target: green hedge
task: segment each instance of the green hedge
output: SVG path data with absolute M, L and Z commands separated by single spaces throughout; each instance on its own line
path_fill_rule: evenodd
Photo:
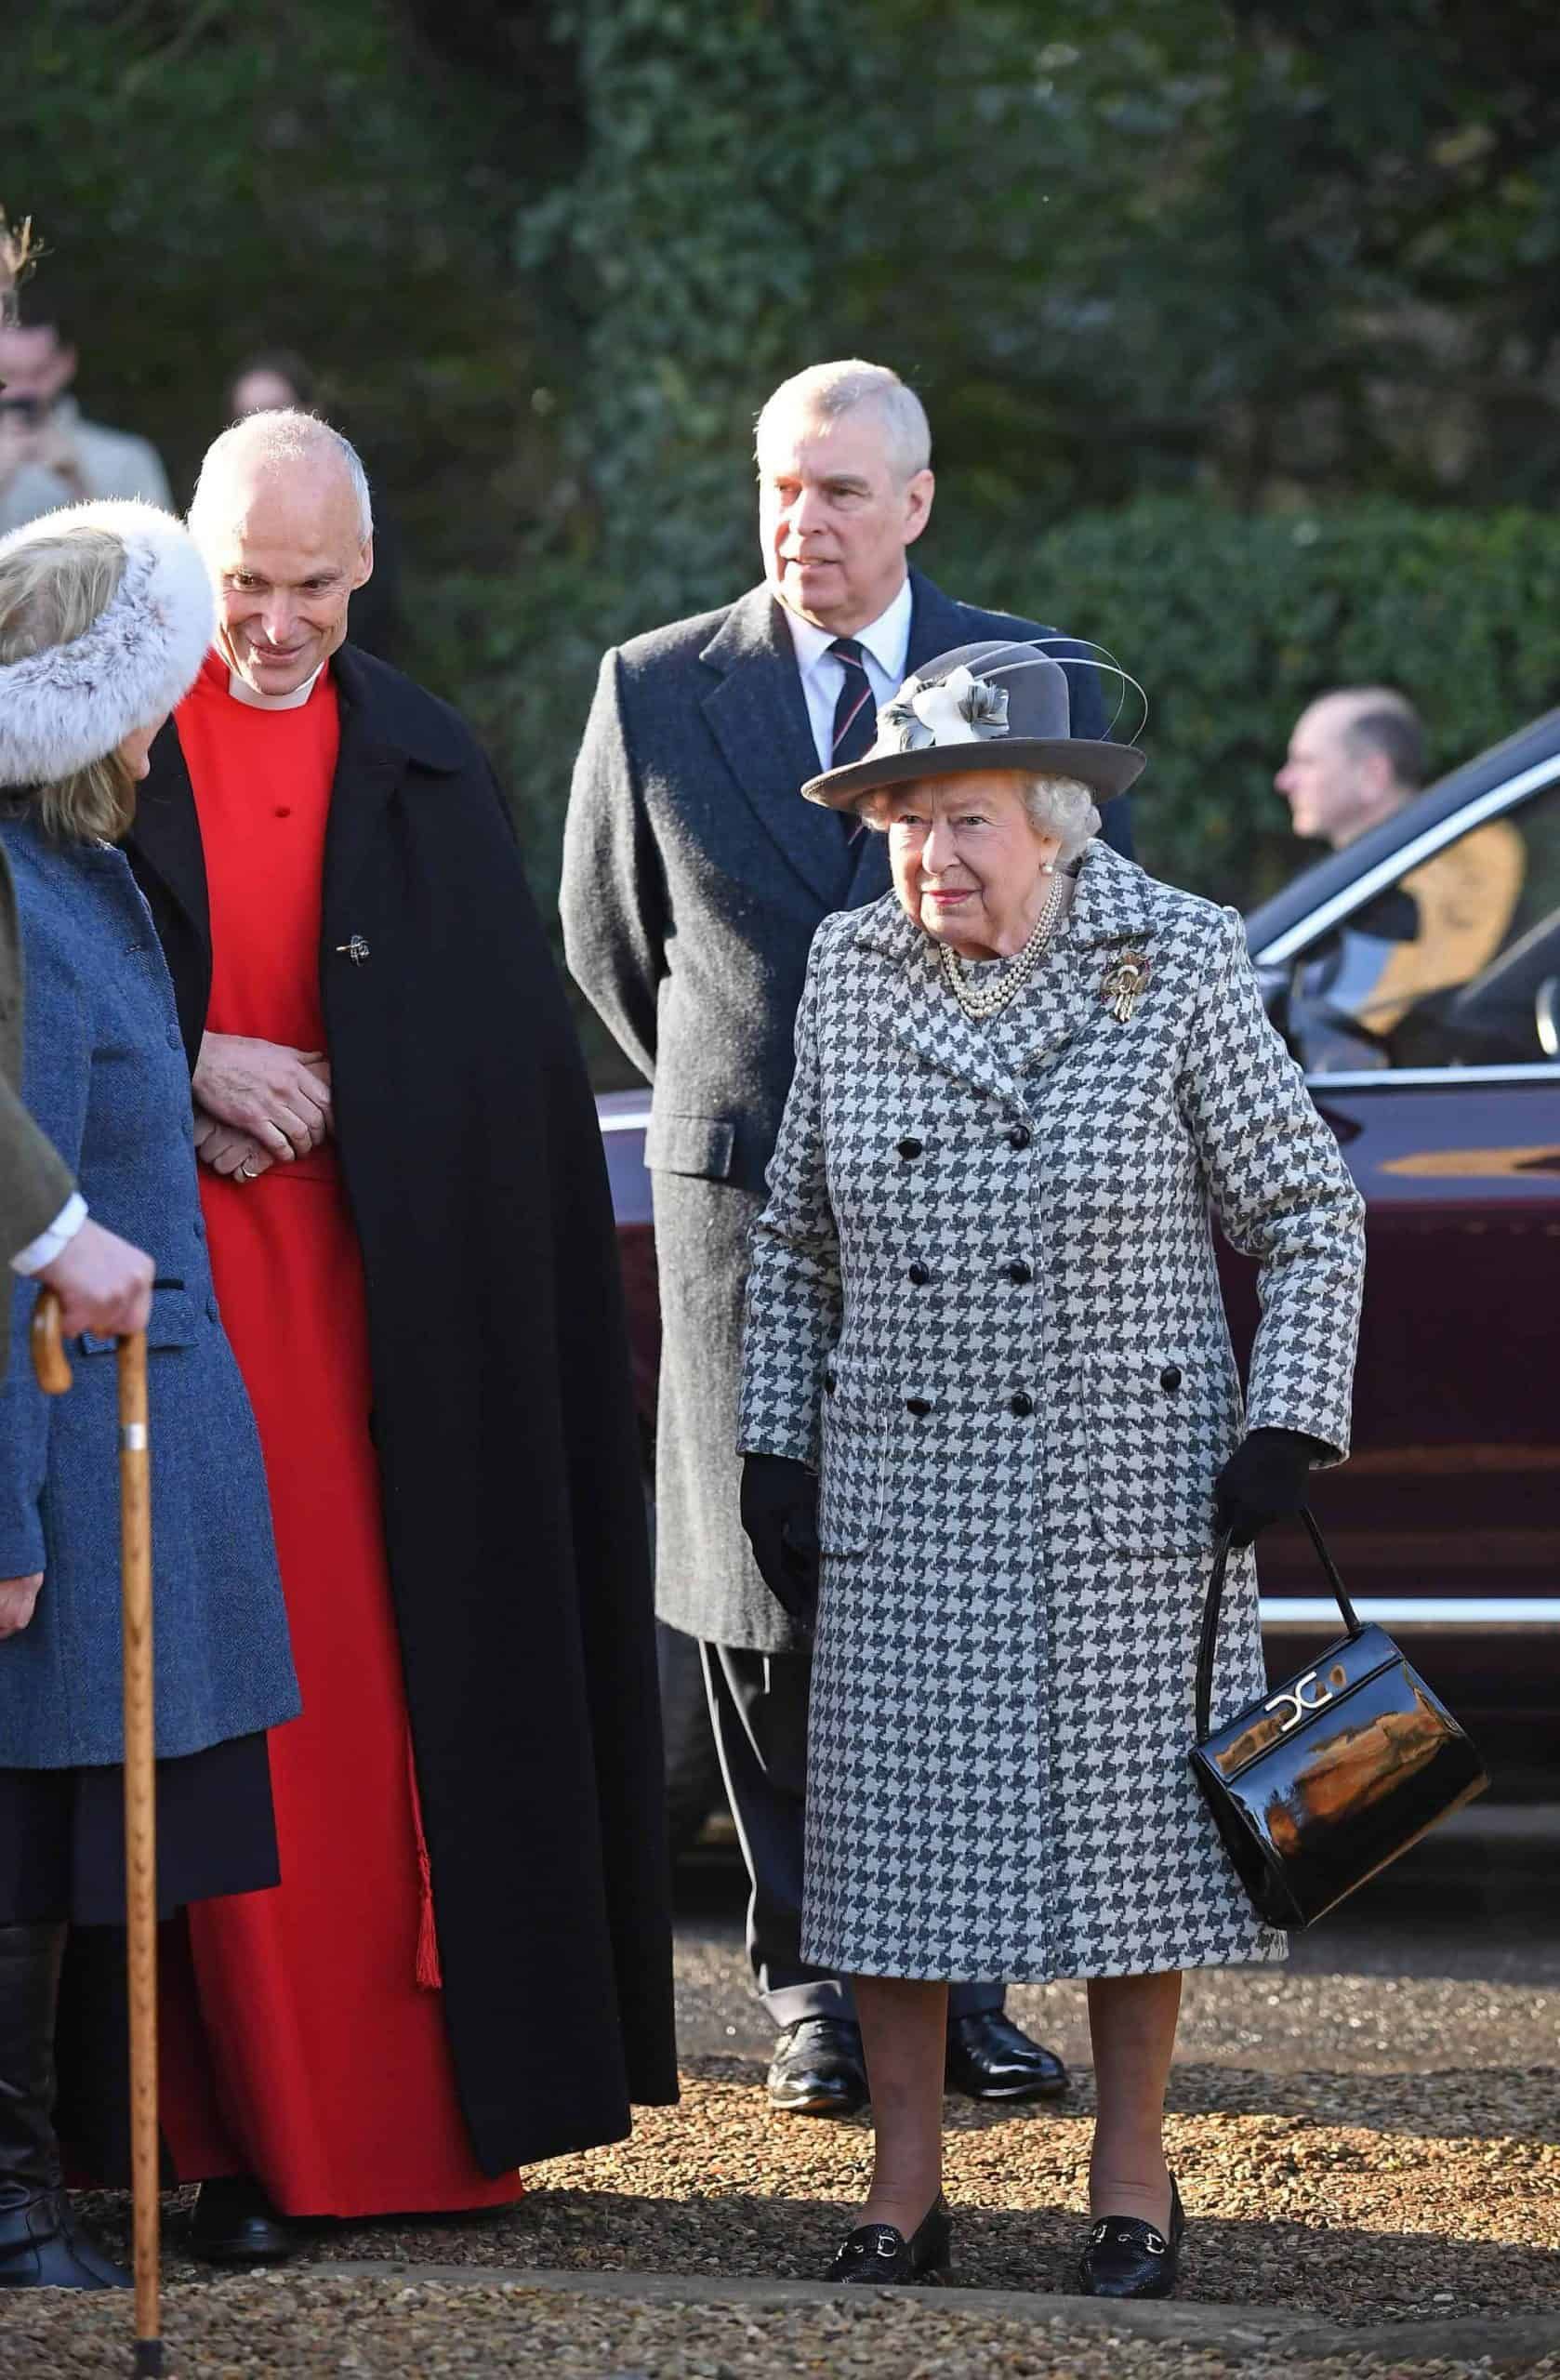
M 955 484 L 943 488 L 938 522 L 920 550 L 929 570 L 952 592 L 1053 620 L 1108 645 L 1148 690 L 1150 765 L 1136 800 L 1140 853 L 1154 872 L 1243 907 L 1273 892 L 1311 852 L 1295 844 L 1271 780 L 1300 707 L 1336 682 L 1385 681 L 1405 689 L 1423 710 L 1435 772 L 1448 768 L 1560 699 L 1560 523 L 1538 513 L 1433 511 L 1377 502 L 1327 513 L 1248 517 L 1183 499 L 1156 500 L 1036 533 L 980 523 Z M 551 915 L 570 769 L 602 648 L 654 622 L 585 559 L 524 565 L 513 576 L 446 578 L 424 608 L 423 651 L 413 662 L 479 725 L 513 794 L 535 894 Z M 713 584 L 704 601 L 714 604 L 736 589 Z

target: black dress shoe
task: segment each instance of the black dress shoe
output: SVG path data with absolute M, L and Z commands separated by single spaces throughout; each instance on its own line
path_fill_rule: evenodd
M 892 2225 L 873 2222 L 853 2230 L 839 2249 L 825 2277 L 830 2282 L 879 2285 L 940 2282 L 950 2262 L 951 2227 L 945 2197 L 940 2192 L 925 2218 L 908 2241 Z
M 131 2276 L 73 2228 L 62 2191 L 37 2196 L 27 2206 L 10 2206 L 0 2217 L 0 2289 L 43 2287 L 82 2290 L 131 2287 Z
M 982 2102 L 1018 2101 L 1061 2096 L 1069 2085 L 1066 2069 L 1055 2054 L 1031 2039 L 999 2012 L 981 2012 L 957 2018 L 949 2025 L 945 2068 L 946 2087 Z
M 767 2079 L 768 2099 L 776 2109 L 795 2113 L 848 2115 L 866 2105 L 868 2089 L 859 2028 L 852 2022 L 826 2016 L 803 2018 L 785 2029 L 778 2038 Z
M 1077 2270 L 1084 2294 L 1115 2298 L 1157 2298 L 1170 2295 L 1179 2276 L 1179 2254 L 1186 2227 L 1178 2189 L 1171 2176 L 1171 2212 L 1169 2239 L 1149 2222 L 1130 2217 L 1105 2217 L 1095 2222 Z
M 275 2210 L 258 2183 L 248 2177 L 206 2181 L 199 2188 L 190 2241 L 193 2253 L 208 2261 L 244 2265 L 283 2261 L 293 2254 L 297 2243 L 295 2227 Z

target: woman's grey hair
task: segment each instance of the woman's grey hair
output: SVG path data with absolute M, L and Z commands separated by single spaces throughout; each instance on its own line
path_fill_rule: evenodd
M 1013 772 L 1031 826 L 1038 836 L 1059 838 L 1063 862 L 1073 859 L 1098 832 L 1102 818 L 1090 788 L 1079 780 L 1064 775 Z M 908 784 L 876 788 L 856 805 L 867 825 L 885 831 L 891 823 L 890 804 L 913 789 Z M 943 775 L 915 782 L 950 787 L 958 782 L 956 775 Z
M 766 435 L 781 421 L 799 417 L 826 425 L 864 403 L 871 406 L 883 420 L 890 466 L 902 484 L 930 466 L 932 447 L 930 425 L 919 397 L 892 370 L 856 358 L 814 364 L 783 382 L 771 395 L 756 418 L 755 453 L 760 461 Z
M 198 538 L 203 517 L 215 518 L 223 477 L 237 464 L 258 465 L 260 469 L 334 455 L 347 473 L 357 506 L 360 539 L 365 544 L 374 532 L 369 482 L 361 458 L 348 438 L 318 416 L 297 409 L 280 409 L 251 414 L 218 435 L 205 454 L 191 503 L 187 523 Z

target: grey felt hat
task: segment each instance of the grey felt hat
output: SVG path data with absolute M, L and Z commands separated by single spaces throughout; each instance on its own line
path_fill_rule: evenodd
M 875 789 L 972 771 L 1010 770 L 1076 777 L 1102 802 L 1125 791 L 1143 771 L 1147 756 L 1133 746 L 1072 735 L 1069 677 L 1089 668 L 1125 678 L 1113 663 L 1091 653 L 1055 656 L 1045 649 L 1049 641 L 973 642 L 952 650 L 921 666 L 879 712 L 876 743 L 863 759 L 811 779 L 800 788 L 806 800 L 842 810 Z

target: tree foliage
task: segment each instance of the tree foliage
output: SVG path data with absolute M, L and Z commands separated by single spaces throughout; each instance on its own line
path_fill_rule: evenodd
M 1556 562 L 1542 512 L 1560 487 L 1560 14 L 1536 0 L 277 0 L 260 16 L 198 0 L 13 0 L 0 100 L 0 203 L 37 220 L 84 325 L 82 393 L 90 409 L 156 437 L 187 486 L 232 364 L 255 344 L 302 348 L 410 533 L 416 669 L 470 710 L 515 783 L 535 885 L 549 902 L 570 760 L 600 649 L 615 637 L 726 598 L 754 577 L 751 419 L 780 377 L 831 352 L 890 361 L 923 391 L 934 424 L 940 494 L 925 560 L 956 592 L 1040 613 L 1108 641 L 1150 684 L 1154 760 L 1140 813 L 1150 863 L 1236 901 L 1264 891 L 1293 857 L 1268 778 L 1300 701 L 1337 677 L 1389 676 L 1426 699 L 1438 751 L 1448 760 L 1548 702 Z

